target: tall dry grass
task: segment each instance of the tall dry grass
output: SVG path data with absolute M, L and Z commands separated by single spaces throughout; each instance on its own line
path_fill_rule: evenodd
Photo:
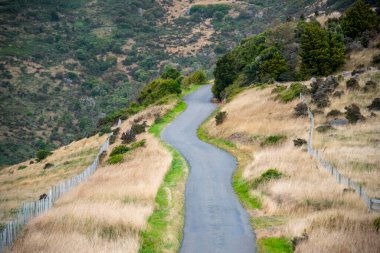
M 137 252 L 140 246 L 140 233 L 146 228 L 147 220 L 155 206 L 155 196 L 171 163 L 171 154 L 155 138 L 147 133 L 139 135 L 139 139 L 146 139 L 146 147 L 140 148 L 125 155 L 125 163 L 112 165 L 103 164 L 88 181 L 78 186 L 58 200 L 51 210 L 31 221 L 15 243 L 11 251 L 16 252 Z M 154 114 L 166 111 L 168 107 L 157 107 L 147 111 L 143 112 L 127 121 L 123 122 L 121 133 L 129 128 L 134 119 L 141 117 L 150 124 L 154 119 Z M 119 137 L 113 147 L 120 143 Z
M 369 92 L 363 92 L 362 90 L 352 91 L 346 89 L 345 85 L 346 79 L 340 83 L 337 89 L 344 91 L 344 95 L 340 98 L 332 98 L 330 106 L 324 109 L 324 113 L 316 116 L 316 126 L 324 124 L 333 118 L 325 117 L 330 110 L 338 110 L 343 113 L 346 111 L 345 107 L 354 103 L 360 107 L 361 112 L 366 119 L 355 124 L 349 124 L 342 126 L 336 126 L 334 130 L 323 133 L 315 132 L 314 142 L 316 147 L 321 150 L 322 156 L 327 160 L 335 165 L 340 172 L 357 182 L 362 184 L 370 197 L 380 197 L 380 145 L 379 141 L 380 135 L 380 120 L 378 116 L 370 115 L 374 112 L 368 110 L 367 106 L 371 104 L 372 100 L 380 95 L 380 89 L 379 84 L 376 90 Z M 360 86 L 364 87 L 366 81 L 371 79 L 379 82 L 380 78 L 380 71 L 370 71 L 360 76 L 359 81 Z M 337 117 L 338 118 L 344 118 L 344 114 Z
M 100 136 L 96 135 L 92 137 L 73 142 L 54 151 L 53 154 L 41 162 L 30 164 L 30 160 L 0 170 L 0 222 L 8 221 L 12 216 L 12 212 L 20 206 L 23 201 L 32 201 L 38 199 L 41 194 L 45 193 L 52 186 L 63 180 L 70 178 L 78 174 L 88 167 L 93 161 L 101 145 L 107 139 L 106 135 Z M 48 163 L 54 164 L 53 167 L 46 169 L 43 167 Z M 19 166 L 27 166 L 25 169 L 19 170 Z
M 232 141 L 241 152 L 250 154 L 251 160 L 243 170 L 243 178 L 251 182 L 258 178 L 268 169 L 273 168 L 282 173 L 282 177 L 259 185 L 256 189 L 251 189 L 251 195 L 258 197 L 262 200 L 262 210 L 250 211 L 253 221 L 265 221 L 268 225 L 259 225 L 255 232 L 258 238 L 280 236 L 291 238 L 307 233 L 310 239 L 300 243 L 296 248 L 296 252 L 378 252 L 380 248 L 380 240 L 374 240 L 380 235 L 375 232 L 373 221 L 379 215 L 372 213 L 368 213 L 365 205 L 355 193 L 344 192 L 344 188 L 339 184 L 307 154 L 305 147 L 301 148 L 294 147 L 292 140 L 296 138 L 307 138 L 309 123 L 307 118 L 294 118 L 293 109 L 300 99 L 286 104 L 275 101 L 270 87 L 265 89 L 252 88 L 241 93 L 230 102 L 222 106 L 221 110 L 228 113 L 226 121 L 217 127 L 212 118 L 206 125 L 207 133 L 216 138 L 223 138 Z M 287 136 L 285 141 L 274 146 L 264 147 L 259 145 L 265 136 L 280 134 Z M 336 138 L 334 157 L 341 151 L 337 148 L 345 145 Z M 371 161 L 373 157 L 370 153 L 362 159 Z M 362 143 L 367 150 L 372 147 L 367 143 Z M 344 134 L 351 135 L 350 131 L 344 130 Z M 378 130 L 379 126 L 375 124 L 374 129 Z

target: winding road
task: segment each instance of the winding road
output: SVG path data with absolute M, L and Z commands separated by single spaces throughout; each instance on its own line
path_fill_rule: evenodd
M 197 130 L 200 125 L 217 107 L 210 102 L 212 97 L 211 86 L 207 85 L 199 89 L 185 98 L 187 109 L 165 128 L 162 134 L 162 139 L 171 145 L 181 153 L 189 163 L 190 171 L 186 186 L 185 199 L 185 215 L 184 236 L 180 252 L 187 253 L 220 253 L 225 252 L 232 253 L 255 252 L 255 237 L 250 225 L 248 215 L 240 203 L 231 185 L 231 178 L 236 166 L 236 159 L 228 153 L 198 139 Z

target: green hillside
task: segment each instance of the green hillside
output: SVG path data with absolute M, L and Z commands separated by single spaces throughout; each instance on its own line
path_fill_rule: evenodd
M 272 24 L 309 15 L 316 10 L 325 10 L 330 11 L 351 5 L 353 1 L 327 1 L 326 5 L 319 5 L 320 1 L 313 0 L 271 1 L 262 0 L 258 1 L 248 0 L 235 2 L 230 4 L 194 5 L 187 12 L 169 21 L 167 9 L 179 2 L 171 0 L 162 1 L 142 0 L 79 0 L 75 1 L 55 0 L 0 0 L 0 7 L 0 160 L 0 165 L 17 163 L 33 156 L 38 149 L 49 149 L 66 144 L 73 140 L 94 134 L 100 120 L 127 107 L 136 97 L 145 84 L 156 78 L 169 65 L 180 66 L 185 74 L 201 68 L 205 69 L 210 75 L 217 59 L 240 43 L 247 36 L 260 33 Z M 174 51 L 180 47 L 184 50 Z M 189 3 L 194 1 L 181 1 Z

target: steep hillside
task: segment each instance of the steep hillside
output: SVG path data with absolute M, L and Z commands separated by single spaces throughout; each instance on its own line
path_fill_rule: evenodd
M 118 0 L 97 1 L 83 0 L 71 2 L 60 0 L 50 0 L 46 1 L 2 0 L 0 4 L 0 19 L 1 23 L 0 42 L 1 101 L 0 106 L 0 164 L 11 164 L 32 157 L 36 150 L 43 148 L 49 149 L 68 143 L 74 139 L 90 135 L 97 126 L 98 120 L 129 105 L 143 85 L 150 79 L 156 76 L 169 64 L 179 64 L 186 72 L 202 67 L 210 71 L 218 56 L 230 49 L 248 35 L 255 34 L 274 23 L 290 18 L 297 18 L 303 13 L 307 16 L 317 10 L 330 10 L 332 5 L 331 1 L 263 1 L 156 1 Z M 347 7 L 354 1 L 339 1 Z
M 353 190 L 341 185 L 307 153 L 306 144 L 301 140 L 307 140 L 310 125 L 307 115 L 301 108 L 302 104 L 297 93 L 292 92 L 291 83 L 279 83 L 275 85 L 266 85 L 248 88 L 240 93 L 229 102 L 221 106 L 220 111 L 227 113 L 224 121 L 217 125 L 213 118 L 205 124 L 200 133 L 211 142 L 234 153 L 239 161 L 239 168 L 234 178 L 235 189 L 251 215 L 251 222 L 258 237 L 258 247 L 264 251 L 278 247 L 295 247 L 295 252 L 377 252 L 380 246 L 376 230 L 379 214 L 375 212 L 368 212 L 367 207 Z M 357 76 L 358 86 L 355 90 L 346 86 L 352 76 L 344 77 L 337 73 L 338 83 L 328 96 L 330 103 L 321 109 L 313 92 L 314 85 L 309 81 L 301 83 L 307 87 L 311 87 L 311 96 L 307 96 L 316 117 L 316 126 L 313 145 L 321 151 L 321 156 L 336 167 L 341 173 L 362 185 L 370 197 L 380 197 L 380 188 L 378 181 L 380 169 L 378 136 L 380 130 L 378 110 L 368 107 L 380 93 L 379 86 L 380 70 L 369 70 Z M 346 120 L 352 118 L 351 104 L 357 105 L 363 117 L 355 123 Z M 368 81 L 378 84 L 368 90 Z

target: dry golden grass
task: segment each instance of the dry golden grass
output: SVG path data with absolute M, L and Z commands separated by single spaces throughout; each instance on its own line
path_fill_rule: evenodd
M 217 127 L 213 118 L 206 125 L 206 131 L 211 137 L 228 139 L 234 143 L 240 152 L 251 154 L 251 160 L 243 169 L 243 178 L 252 182 L 270 168 L 274 168 L 283 174 L 282 178 L 259 185 L 257 189 L 251 190 L 251 195 L 258 197 L 262 200 L 262 210 L 248 210 L 254 220 L 265 221 L 269 224 L 259 226 L 255 231 L 258 238 L 266 237 L 281 236 L 292 238 L 306 232 L 310 238 L 297 246 L 296 252 L 377 252 L 380 248 L 380 240 L 375 240 L 377 235 L 372 222 L 379 214 L 368 213 L 365 205 L 355 193 L 344 193 L 344 187 L 340 185 L 308 155 L 305 148 L 298 148 L 294 147 L 292 140 L 296 138 L 307 139 L 309 123 L 307 118 L 294 118 L 293 109 L 300 100 L 296 99 L 292 102 L 285 104 L 274 100 L 270 87 L 263 89 L 254 88 L 244 91 L 230 102 L 222 106 L 221 110 L 228 113 L 226 121 Z M 280 134 L 288 137 L 284 142 L 270 147 L 260 147 L 260 142 L 267 136 Z M 373 157 L 369 154 L 362 159 L 372 161 Z M 336 146 L 345 146 L 342 142 L 336 141 Z M 348 135 L 352 135 L 351 131 L 343 130 Z M 371 127 L 379 130 L 379 124 Z M 362 148 L 370 148 L 366 142 Z M 341 151 L 336 149 L 335 157 Z M 277 221 L 273 221 L 270 217 L 276 217 Z
M 12 252 L 137 252 L 140 246 L 140 234 L 146 227 L 148 218 L 154 209 L 155 205 L 155 197 L 172 160 L 170 153 L 151 134 L 143 133 L 137 139 L 146 139 L 146 147 L 140 148 L 125 155 L 125 162 L 117 165 L 102 165 L 89 180 L 75 188 L 58 200 L 52 209 L 31 221 L 13 246 Z M 164 113 L 171 106 L 159 106 L 143 112 L 124 122 L 121 127 L 121 132 L 127 130 L 134 119 L 143 117 L 150 124 L 154 119 L 154 113 Z M 120 144 L 120 138 L 109 148 Z
M 345 107 L 353 103 L 357 104 L 360 108 L 366 120 L 358 123 L 335 127 L 335 130 L 324 133 L 315 132 L 314 143 L 316 148 L 320 149 L 323 157 L 330 162 L 334 164 L 341 173 L 360 183 L 365 187 L 367 194 L 371 197 L 380 197 L 380 154 L 379 149 L 380 145 L 379 141 L 380 135 L 380 121 L 379 117 L 373 117 L 367 107 L 375 97 L 379 97 L 380 91 L 380 86 L 377 90 L 366 93 L 362 91 L 350 91 L 345 88 L 345 79 L 337 89 L 344 91 L 344 95 L 340 98 L 333 98 L 330 106 L 324 110 L 324 114 L 316 115 L 316 126 L 323 124 L 327 121 L 326 114 L 333 109 L 345 112 Z M 379 82 L 380 78 L 380 71 L 372 71 L 361 75 L 359 84 L 363 87 L 366 80 L 373 79 Z M 344 115 L 337 117 L 344 118 Z
M 0 222 L 8 221 L 11 217 L 11 213 L 20 206 L 22 202 L 36 200 L 41 194 L 46 193 L 49 188 L 61 181 L 78 174 L 88 167 L 93 161 L 101 145 L 107 139 L 106 134 L 100 137 L 97 135 L 92 137 L 73 142 L 54 151 L 54 153 L 39 163 L 30 164 L 30 160 L 0 170 Z M 48 163 L 54 164 L 54 166 L 44 170 L 44 166 Z M 21 166 L 28 166 L 25 169 L 17 170 Z

